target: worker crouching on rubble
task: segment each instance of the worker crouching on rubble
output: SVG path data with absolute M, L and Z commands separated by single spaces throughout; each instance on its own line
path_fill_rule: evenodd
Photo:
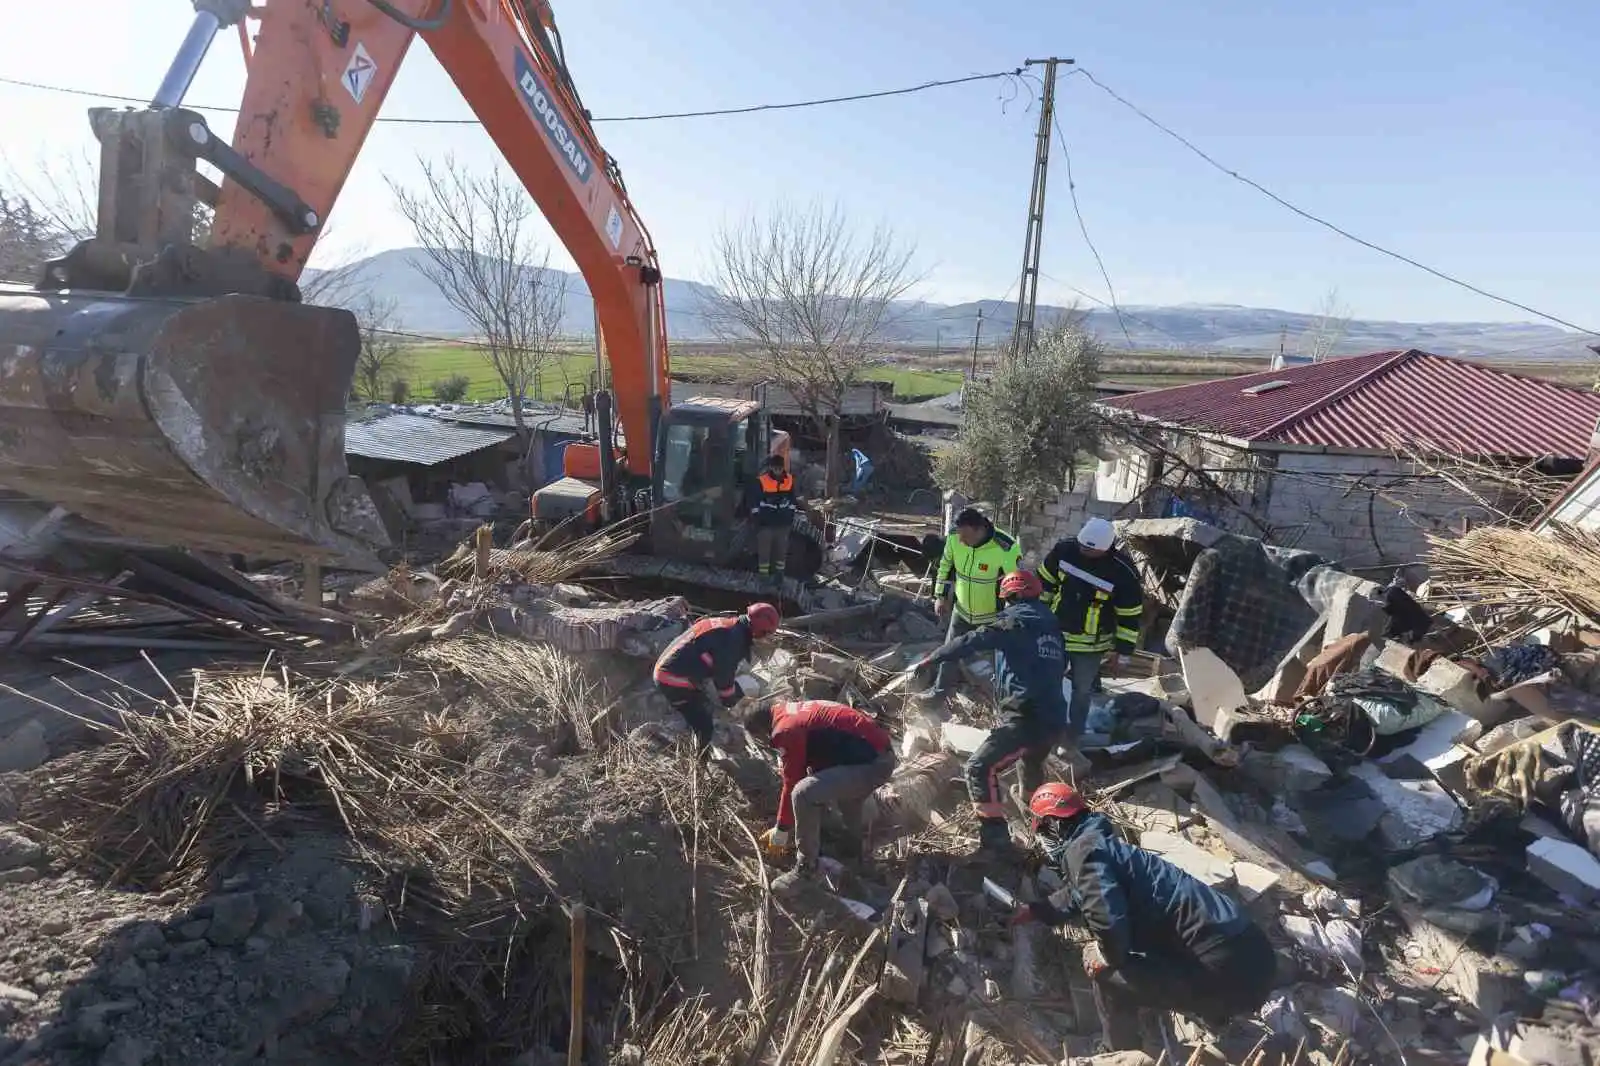
M 1136 651 L 1143 605 L 1142 581 L 1127 554 L 1117 550 L 1115 526 L 1103 518 L 1089 518 L 1073 539 L 1058 541 L 1040 566 L 1039 575 L 1044 587 L 1044 598 L 1054 609 L 1063 636 L 1072 685 L 1068 727 L 1074 740 L 1084 733 L 1094 689 L 1104 666 L 1115 673 L 1121 655 Z
M 751 655 L 754 642 L 775 633 L 781 621 L 777 608 L 767 603 L 752 604 L 742 615 L 716 616 L 699 620 L 667 646 L 655 663 L 653 679 L 657 688 L 683 717 L 695 735 L 698 757 L 706 759 L 712 742 L 716 707 L 732 707 L 744 695 L 735 680 L 740 664 Z
M 854 845 L 864 841 L 863 803 L 892 776 L 896 761 L 891 737 L 871 716 L 846 704 L 814 700 L 801 702 L 767 702 L 748 712 L 743 723 L 753 738 L 780 753 L 782 782 L 776 826 L 765 833 L 761 841 L 768 854 L 779 858 L 796 851 L 795 867 L 773 880 L 772 889 L 775 894 L 792 895 L 820 883 L 818 868 L 823 807 L 838 806 Z
M 1066 727 L 1066 706 L 1062 689 L 1064 663 L 1061 635 L 1054 615 L 1040 599 L 1042 590 L 1039 578 L 1029 570 L 1008 573 L 998 586 L 1004 606 L 991 622 L 945 644 L 913 665 L 916 672 L 982 652 L 997 651 L 996 676 L 1002 719 L 967 761 L 965 771 L 970 796 L 980 820 L 980 848 L 1003 855 L 1010 851 L 1010 835 L 1002 805 L 999 775 L 1020 759 L 1023 795 L 1028 796 L 1042 783 L 1044 761 Z
M 1218 1029 L 1237 1016 L 1255 1012 L 1268 997 L 1276 975 L 1276 959 L 1268 938 L 1232 899 L 1208 887 L 1160 857 L 1127 843 L 1107 817 L 1089 811 L 1081 795 L 1069 785 L 1051 782 L 1036 790 L 1030 801 L 1034 830 L 1065 886 L 1047 899 L 1017 909 L 1013 924 L 1037 921 L 1058 926 L 1077 910 L 1094 938 L 1083 951 L 1083 970 L 1092 979 L 1105 1042 L 1112 1052 L 1140 1048 L 1138 1010 L 1177 1011 Z

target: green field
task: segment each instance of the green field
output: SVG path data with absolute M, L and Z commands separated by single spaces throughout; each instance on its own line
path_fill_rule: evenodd
M 1260 371 L 1270 365 L 1265 358 L 1189 355 L 1154 352 L 1110 355 L 1103 362 L 1102 377 L 1105 381 L 1158 388 Z M 468 400 L 489 401 L 505 396 L 504 388 L 478 348 L 441 345 L 410 348 L 402 376 L 410 383 L 413 400 L 434 400 L 433 383 L 459 373 L 470 380 Z M 965 353 L 906 352 L 895 353 L 893 364 L 871 368 L 867 378 L 893 384 L 895 402 L 912 402 L 946 394 L 960 388 L 969 358 Z M 711 344 L 675 350 L 671 358 L 674 378 L 711 382 L 749 381 L 752 376 L 751 360 Z M 542 373 L 536 398 L 550 402 L 560 401 L 570 387 L 575 397 L 594 368 L 594 356 L 571 348 L 571 353 L 552 359 Z M 1596 365 L 1581 360 L 1562 363 L 1505 362 L 1502 369 L 1586 388 L 1596 381 Z
M 420 346 L 409 350 L 401 375 L 410 383 L 412 399 L 422 401 L 434 399 L 433 383 L 460 373 L 470 380 L 468 400 L 489 401 L 503 397 L 506 390 L 480 350 L 467 347 L 441 346 Z M 924 370 L 896 367 L 874 368 L 869 378 L 892 383 L 897 401 L 916 400 L 946 394 L 960 387 L 962 378 L 958 371 Z M 593 354 L 571 354 L 553 359 L 543 368 L 536 399 L 558 402 L 571 386 L 575 396 L 594 369 Z M 675 377 L 706 381 L 730 381 L 749 376 L 748 364 L 727 355 L 689 353 L 672 357 L 672 371 Z

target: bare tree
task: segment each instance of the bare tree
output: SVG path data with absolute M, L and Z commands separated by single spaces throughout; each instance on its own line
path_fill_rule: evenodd
M 425 189 L 413 193 L 390 181 L 399 209 L 411 223 L 427 260 L 416 267 L 455 310 L 468 319 L 482 343 L 480 350 L 508 390 L 516 427 L 525 429 L 524 404 L 555 351 L 565 304 L 566 274 L 549 268 L 549 249 L 537 240 L 531 223 L 536 212 L 525 190 L 498 170 L 487 175 L 475 174 L 448 156 L 440 167 L 421 160 Z
M 93 236 L 96 230 L 98 203 L 97 160 L 87 151 L 74 155 L 64 153 L 53 158 L 40 159 L 26 171 L 1 154 L 4 171 L 3 185 L 9 186 L 14 194 L 26 200 L 59 236 L 64 245 L 68 246 Z
M 1321 362 L 1333 356 L 1348 331 L 1351 319 L 1351 308 L 1341 301 L 1338 288 L 1329 288 L 1319 307 L 1317 321 L 1307 333 L 1301 335 L 1297 347 L 1301 354 L 1309 356 L 1313 362 Z
M 404 380 L 410 364 L 410 352 L 396 331 L 397 301 L 391 297 L 380 297 L 366 291 L 350 309 L 356 316 L 360 329 L 360 347 L 354 377 L 354 390 L 359 397 L 370 402 L 378 402 L 391 393 L 392 384 L 397 380 Z
M 44 263 L 64 252 L 70 245 L 70 241 L 30 199 L 0 188 L 0 280 L 32 283 L 37 281 Z
M 917 282 L 911 268 L 913 249 L 882 224 L 865 235 L 855 230 L 840 207 L 814 204 L 804 208 L 782 207 L 723 230 L 715 240 L 707 320 L 719 339 L 754 348 L 765 359 L 773 379 L 788 390 L 827 441 L 827 495 L 837 494 L 840 465 L 840 423 L 848 390 L 858 384 L 898 314 L 896 302 Z

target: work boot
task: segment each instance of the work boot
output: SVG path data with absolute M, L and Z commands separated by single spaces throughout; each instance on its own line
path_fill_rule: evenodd
M 780 875 L 771 882 L 771 890 L 774 895 L 786 898 L 792 898 L 814 889 L 826 888 L 825 883 L 818 869 L 817 862 L 813 859 L 798 859 L 794 867 L 789 871 Z

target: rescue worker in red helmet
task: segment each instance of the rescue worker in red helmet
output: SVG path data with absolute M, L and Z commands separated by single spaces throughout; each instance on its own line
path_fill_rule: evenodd
M 965 773 L 969 794 L 979 816 L 980 848 L 1003 855 L 1010 852 L 1011 844 L 998 777 L 1013 764 L 1021 761 L 1022 795 L 1029 795 L 1042 783 L 1044 761 L 1066 727 L 1067 706 L 1063 694 L 1064 652 L 1056 616 L 1041 599 L 1042 585 L 1033 571 L 1018 571 L 1006 575 L 1000 582 L 999 593 L 1004 606 L 994 620 L 945 644 L 915 664 L 916 671 L 983 652 L 996 651 L 996 689 L 1000 698 L 1001 720 L 967 761 Z
M 842 703 L 814 700 L 801 702 L 767 702 L 749 711 L 743 721 L 752 738 L 780 753 L 782 782 L 776 825 L 761 837 L 767 853 L 777 858 L 797 851 L 794 868 L 773 880 L 772 892 L 790 896 L 820 881 L 818 872 L 822 810 L 830 805 L 838 808 L 855 842 L 864 837 L 863 805 L 876 789 L 889 781 L 897 762 L 891 738 L 871 715 Z
M 683 717 L 696 737 L 697 755 L 706 759 L 712 742 L 716 707 L 731 707 L 743 697 L 735 678 L 741 662 L 750 657 L 754 642 L 772 635 L 779 628 L 780 616 L 776 606 L 761 602 L 753 604 L 741 615 L 714 616 L 698 620 L 669 644 L 655 663 L 653 679 L 657 688 Z
M 1081 795 L 1069 785 L 1050 782 L 1033 793 L 1030 802 L 1034 830 L 1048 858 L 1063 878 L 1063 887 L 1046 899 L 1018 908 L 1012 919 L 1014 925 L 1035 920 L 1057 926 L 1076 910 L 1095 937 L 1083 953 L 1083 970 L 1093 981 L 1104 1041 L 1110 1051 L 1136 1050 L 1141 1046 L 1137 1010 L 1177 1011 L 1218 1029 L 1237 1016 L 1256 1012 L 1270 993 L 1276 975 L 1276 958 L 1267 936 L 1236 903 L 1155 854 L 1127 843 L 1107 817 L 1090 811 Z

